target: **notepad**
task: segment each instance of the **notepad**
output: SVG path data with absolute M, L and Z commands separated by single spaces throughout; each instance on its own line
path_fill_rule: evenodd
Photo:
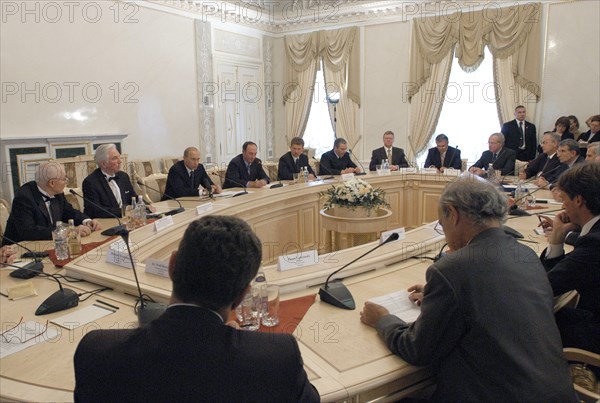
M 383 306 L 392 314 L 407 322 L 413 322 L 417 319 L 421 312 L 420 307 L 411 301 L 409 299 L 409 293 L 405 290 L 401 290 L 389 294 L 369 299 L 369 301 Z
M 51 320 L 50 322 L 69 330 L 72 330 L 106 316 L 116 312 L 108 307 L 104 307 L 94 304 L 87 307 L 80 309 L 68 314 Z
M 10 331 L 6 331 L 0 339 L 0 359 L 3 359 L 8 356 L 40 343 L 54 339 L 60 334 L 57 328 L 49 326 L 44 330 L 45 324 L 34 321 L 25 321 Z M 19 342 L 29 340 L 24 343 Z M 4 325 L 9 325 L 5 323 Z

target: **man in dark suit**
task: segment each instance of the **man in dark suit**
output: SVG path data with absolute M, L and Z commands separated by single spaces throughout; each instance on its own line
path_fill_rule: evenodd
M 426 274 L 427 284 L 409 287 L 410 299 L 420 304 L 421 313 L 414 323 L 407 323 L 390 313 L 382 306 L 367 301 L 360 315 L 363 323 L 374 327 L 390 350 L 411 364 L 418 366 L 430 366 L 437 374 L 437 386 L 432 401 L 520 401 L 575 402 L 576 400 L 566 360 L 563 356 L 560 336 L 553 316 L 553 293 L 544 269 L 534 251 L 503 231 L 501 226 L 507 212 L 507 198 L 490 183 L 466 176 L 448 184 L 439 201 L 438 214 L 450 252 L 429 267 Z
M 526 110 L 524 106 L 520 105 L 515 108 L 514 115 L 515 119 L 503 124 L 501 132 L 505 137 L 505 147 L 512 149 L 516 152 L 516 159 L 523 161 L 530 161 L 534 159 L 536 155 L 537 137 L 535 125 L 525 120 L 526 116 Z
M 257 145 L 250 141 L 243 143 L 243 152 L 231 160 L 227 168 L 223 189 L 244 186 L 254 188 L 261 188 L 265 186 L 269 183 L 269 177 L 263 169 L 261 160 L 256 157 L 257 153 Z
M 541 260 L 547 271 L 548 277 L 555 296 L 574 290 L 578 292 L 580 299 L 576 308 L 564 308 L 556 313 L 556 319 L 561 335 L 564 347 L 577 347 L 600 354 L 600 253 L 600 185 L 600 163 L 584 163 L 575 166 L 562 174 L 557 184 L 563 203 L 564 210 L 556 215 L 553 220 L 547 219 L 541 225 L 551 230 L 548 237 L 549 246 L 542 254 Z M 564 255 L 564 244 L 567 234 L 572 231 L 580 232 L 572 252 Z
M 189 147 L 184 150 L 183 160 L 176 163 L 169 169 L 165 190 L 162 200 L 168 200 L 171 198 L 175 198 L 191 196 L 199 196 L 199 187 L 202 186 L 211 192 L 217 194 L 221 192 L 220 186 L 214 184 L 209 177 L 200 161 L 200 154 L 198 149 L 194 147 Z
M 490 163 L 496 171 L 500 171 L 502 175 L 509 175 L 514 173 L 515 163 L 515 151 L 511 149 L 504 147 L 504 136 L 500 133 L 494 133 L 489 137 L 488 144 L 489 150 L 483 152 L 480 158 L 469 170 L 469 172 L 479 175 L 483 175 L 484 171 L 487 171 Z
M 560 135 L 553 132 L 546 132 L 542 139 L 542 147 L 543 153 L 541 154 L 528 164 L 524 171 L 519 172 L 519 178 L 521 179 L 538 178 L 533 182 L 538 186 L 543 187 L 556 181 L 556 180 L 565 169 L 558 157 L 557 153 L 560 140 Z
M 573 139 L 567 139 L 561 141 L 558 148 L 557 153 L 558 158 L 561 163 L 560 168 L 557 169 L 558 177 L 559 177 L 567 170 L 578 164 L 582 163 L 586 160 L 580 155 L 580 150 L 578 142 Z M 544 177 L 540 177 L 539 181 L 542 185 L 546 186 L 550 185 L 551 190 L 554 186 L 545 181 Z
M 380 148 L 373 150 L 371 160 L 369 166 L 370 171 L 376 171 L 376 166 L 381 164 L 383 160 L 388 160 L 388 162 L 392 171 L 396 171 L 401 167 L 408 167 L 409 165 L 405 157 L 404 149 L 393 146 L 395 134 L 391 131 L 386 131 L 383 136 L 383 140 L 384 146 Z
M 74 208 L 66 199 L 63 192 L 68 180 L 63 165 L 55 162 L 44 162 L 37 167 L 35 181 L 28 182 L 18 189 L 13 200 L 11 211 L 4 235 L 15 242 L 27 240 L 51 240 L 53 231 L 58 221 L 67 223 L 69 219 L 73 219 L 81 235 L 86 236 L 92 232 L 101 228 L 100 224 Z M 4 243 L 12 243 L 8 241 Z
M 461 152 L 458 148 L 448 146 L 449 140 L 445 134 L 440 134 L 435 138 L 436 146 L 429 149 L 427 157 L 425 161 L 424 167 L 429 168 L 437 168 L 441 173 L 446 168 L 462 169 Z
M 298 136 L 291 139 L 290 147 L 290 151 L 285 154 L 279 159 L 278 168 L 278 180 L 293 180 L 293 173 L 299 173 L 302 167 L 307 167 L 309 174 L 309 180 L 314 180 L 316 176 L 314 171 L 310 165 L 307 156 L 303 153 L 304 149 L 304 140 Z
M 319 394 L 308 380 L 297 343 L 293 335 L 239 330 L 225 324 L 234 308 L 242 301 L 258 271 L 262 255 L 261 242 L 243 220 L 230 216 L 205 216 L 189 225 L 176 253 L 172 255 L 169 264 L 169 274 L 173 284 L 170 304 L 165 313 L 144 328 L 129 330 L 99 330 L 88 333 L 79 344 L 74 357 L 75 379 L 75 401 L 137 401 L 152 402 L 181 401 L 232 402 L 236 401 L 277 402 L 319 402 Z
M 589 118 L 589 128 L 591 129 L 586 132 L 581 134 L 578 141 L 583 142 L 588 144 L 592 144 L 600 141 L 600 115 L 595 115 Z M 585 157 L 587 153 L 586 148 L 582 148 L 582 156 Z
M 85 178 L 82 184 L 82 189 L 84 197 L 101 206 L 114 215 L 109 214 L 86 200 L 84 200 L 84 212 L 91 217 L 98 218 L 113 218 L 113 215 L 121 217 L 123 207 L 131 204 L 137 197 L 130 180 L 129 175 L 121 170 L 121 161 L 119 152 L 114 144 L 102 144 L 96 150 L 94 159 L 99 167 Z
M 334 148 L 331 150 L 322 154 L 319 166 L 319 175 L 339 175 L 349 173 L 359 173 L 362 171 L 352 161 L 348 152 L 347 153 L 348 147 L 346 140 L 342 138 L 336 138 L 334 142 Z

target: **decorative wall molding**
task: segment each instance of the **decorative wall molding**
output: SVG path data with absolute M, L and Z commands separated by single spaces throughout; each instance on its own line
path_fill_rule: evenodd
M 207 22 L 203 22 L 195 20 L 196 44 L 196 49 L 197 79 L 199 106 L 199 114 L 201 122 L 200 129 L 202 135 L 200 139 L 200 149 L 204 150 L 200 157 L 207 163 L 213 163 L 216 159 L 214 147 L 216 141 L 215 137 L 214 114 L 214 88 L 212 51 L 211 40 L 211 24 Z
M 260 59 L 261 53 L 260 41 L 258 38 L 214 28 L 214 51 L 233 54 L 237 56 L 244 56 L 256 59 Z
M 265 132 L 267 147 L 267 158 L 271 161 L 274 157 L 274 152 L 273 111 L 273 99 L 274 95 L 273 92 L 273 86 L 269 85 L 265 85 Z M 272 49 L 273 47 L 272 38 L 264 36 L 263 43 L 263 48 L 264 58 L 263 62 L 264 66 L 264 83 L 272 83 L 272 68 L 273 64 L 272 55 Z

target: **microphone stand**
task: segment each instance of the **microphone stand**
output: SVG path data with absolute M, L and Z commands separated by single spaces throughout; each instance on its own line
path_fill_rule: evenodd
M 162 214 L 166 216 L 173 215 L 186 211 L 185 210 L 180 201 L 165 193 L 164 192 L 164 196 L 168 197 L 171 200 L 173 200 L 177 202 L 179 206 L 177 209 L 170 210 Z M 162 193 L 158 190 L 152 187 L 145 184 L 140 180 L 138 179 L 136 183 L 141 186 L 145 187 L 154 191 L 158 193 L 158 194 Z
M 357 161 L 361 168 L 361 172 L 359 173 L 355 173 L 355 176 L 359 176 L 366 175 L 366 172 L 359 158 L 355 156 L 356 161 Z M 354 156 L 354 155 L 351 149 L 348 149 L 348 153 L 352 156 Z
M 319 170 L 323 169 L 328 172 L 329 176 L 330 174 L 331 176 L 324 178 L 321 179 L 324 180 L 334 179 L 334 177 L 330 170 L 325 166 L 320 163 L 320 161 L 318 161 L 314 156 L 312 157 L 315 161 L 319 162 Z
M 20 247 L 26 250 L 32 254 L 34 261 L 26 264 L 26 265 L 22 267 L 14 266 L 19 269 L 12 271 L 9 275 L 14 278 L 29 279 L 43 273 L 43 267 L 42 259 L 38 257 L 38 255 L 29 248 L 2 235 L 2 238 L 13 244 L 15 244 Z
M 92 204 L 108 214 L 114 218 L 118 221 L 119 225 L 107 229 L 101 232 L 102 235 L 107 236 L 111 236 L 120 235 L 122 231 L 127 231 L 126 227 L 122 223 L 119 217 L 107 209 L 100 205 L 77 193 L 74 189 L 70 189 L 69 192 L 74 195 Z
M 386 244 L 399 239 L 399 233 L 392 233 L 384 242 L 360 256 L 333 272 L 328 276 L 324 285 L 319 291 L 319 295 L 322 301 L 327 303 L 344 309 L 353 310 L 355 309 L 355 302 L 350 292 L 344 284 L 340 280 L 336 280 L 329 283 L 331 277 L 350 265 L 367 255 Z

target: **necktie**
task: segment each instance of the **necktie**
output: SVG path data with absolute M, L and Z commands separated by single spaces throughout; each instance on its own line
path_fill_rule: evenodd
M 296 172 L 299 172 L 300 167 L 299 158 L 296 158 L 295 161 Z
M 388 149 L 387 152 L 387 158 L 389 163 L 391 164 L 392 162 L 392 154 L 391 149 Z
M 246 164 L 248 165 L 246 166 L 247 168 L 247 172 L 249 176 L 250 174 L 250 164 Z
M 190 172 L 191 188 L 192 188 L 196 187 L 194 185 L 194 171 L 192 171 Z
M 441 156 L 441 166 L 444 166 L 445 159 L 446 153 L 442 153 Z
M 494 153 L 493 155 L 492 162 L 493 164 L 496 160 L 498 155 L 496 154 L 498 153 Z
M 523 123 L 521 120 L 519 123 L 519 130 L 520 134 L 519 141 L 519 147 L 522 148 L 524 147 L 524 130 Z

